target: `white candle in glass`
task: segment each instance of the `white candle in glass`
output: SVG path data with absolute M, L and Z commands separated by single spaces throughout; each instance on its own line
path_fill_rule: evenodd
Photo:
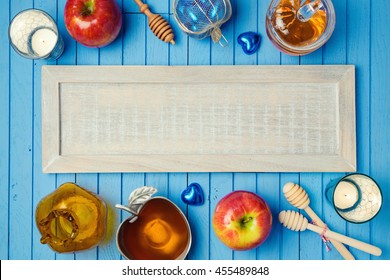
M 32 34 L 31 39 L 31 48 L 34 53 L 38 56 L 40 57 L 44 57 L 51 53 L 51 52 L 55 47 L 58 39 L 58 35 L 52 30 L 48 28 L 42 28 L 37 30 Z
M 47 58 L 56 59 L 62 54 L 64 48 L 63 41 L 58 31 L 58 28 L 54 20 L 45 11 L 33 9 L 28 9 L 17 14 L 12 20 L 8 31 L 11 45 L 17 53 L 26 58 L 33 59 L 43 59 Z
M 359 198 L 359 194 L 358 190 L 354 184 L 345 181 L 341 181 L 337 186 L 335 189 L 333 198 L 335 206 L 340 210 L 347 209 L 355 205 Z

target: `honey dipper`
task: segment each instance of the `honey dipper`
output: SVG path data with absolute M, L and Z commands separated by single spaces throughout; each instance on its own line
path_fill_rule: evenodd
M 325 229 L 326 225 L 316 214 L 309 206 L 310 200 L 305 190 L 300 186 L 291 182 L 285 184 L 283 188 L 283 192 L 286 198 L 291 204 L 299 209 L 305 210 L 305 211 L 315 224 Z M 334 246 L 337 251 L 342 255 L 344 259 L 350 260 L 354 260 L 354 257 L 342 243 L 331 238 L 329 239 Z
M 315 225 L 308 223 L 308 220 L 301 214 L 297 212 L 288 210 L 289 211 L 281 211 L 279 215 L 279 221 L 286 227 L 294 231 L 303 231 L 308 229 L 322 235 L 333 239 L 341 242 L 365 252 L 376 256 L 380 256 L 382 252 L 381 249 L 372 245 L 346 236 Z
M 161 40 L 165 42 L 175 44 L 174 38 L 174 34 L 172 29 L 168 22 L 164 19 L 161 15 L 152 13 L 149 9 L 149 6 L 141 1 L 142 0 L 134 0 L 139 7 L 141 12 L 145 14 L 148 18 L 148 24 L 150 28 L 154 34 L 156 36 Z

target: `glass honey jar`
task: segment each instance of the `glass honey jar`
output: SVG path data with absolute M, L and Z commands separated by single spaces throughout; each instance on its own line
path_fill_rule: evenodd
M 55 251 L 59 253 L 72 252 L 85 250 L 98 245 L 104 237 L 106 229 L 106 221 L 107 211 L 105 202 L 95 194 L 73 183 L 65 183 L 58 188 L 39 202 L 36 209 L 36 224 L 41 235 L 40 243 L 47 244 Z
M 303 55 L 308 54 L 318 49 L 328 41 L 334 30 L 336 19 L 334 8 L 331 0 L 273 0 L 268 9 L 266 17 L 266 31 L 269 38 L 275 47 L 279 50 L 290 55 Z

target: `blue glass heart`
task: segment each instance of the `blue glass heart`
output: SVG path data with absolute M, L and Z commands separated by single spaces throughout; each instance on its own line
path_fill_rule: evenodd
M 240 44 L 245 54 L 250 55 L 255 53 L 259 48 L 261 39 L 259 34 L 254 32 L 247 32 L 240 34 L 237 39 L 239 46 Z
M 192 183 L 182 192 L 181 197 L 182 201 L 190 205 L 202 205 L 204 202 L 204 195 L 203 191 L 201 187 L 198 183 Z

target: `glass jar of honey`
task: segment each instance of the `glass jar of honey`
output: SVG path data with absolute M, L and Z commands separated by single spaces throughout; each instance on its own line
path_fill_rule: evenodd
M 331 0 L 273 0 L 268 9 L 266 17 L 266 30 L 269 38 L 276 48 L 285 53 L 291 55 L 304 55 L 312 52 L 316 50 L 326 43 L 332 34 L 334 30 L 336 19 L 334 8 Z
M 42 236 L 40 240 L 41 244 L 47 244 L 55 251 L 59 253 L 72 252 L 89 249 L 99 244 L 104 237 L 106 228 L 106 221 L 107 211 L 105 202 L 93 193 L 73 183 L 65 183 L 59 187 L 52 193 L 42 199 L 38 204 L 36 210 L 36 224 Z

